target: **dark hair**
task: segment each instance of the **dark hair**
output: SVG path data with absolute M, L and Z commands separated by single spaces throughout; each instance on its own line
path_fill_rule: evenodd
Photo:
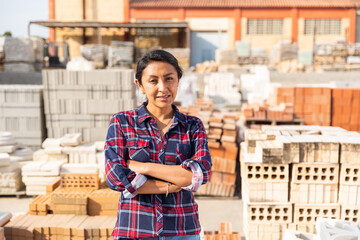
M 147 67 L 150 62 L 154 61 L 165 62 L 170 64 L 176 69 L 179 80 L 182 76 L 183 72 L 181 68 L 178 63 L 177 59 L 170 53 L 166 51 L 162 50 L 154 50 L 152 51 L 147 53 L 138 61 L 136 70 L 136 74 L 135 76 L 139 83 L 142 84 L 141 77 L 142 79 L 143 70 Z

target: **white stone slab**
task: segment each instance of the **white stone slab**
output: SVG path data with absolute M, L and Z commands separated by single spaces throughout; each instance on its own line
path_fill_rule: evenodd
M 44 152 L 49 155 L 58 155 L 62 154 L 63 150 L 63 148 L 61 147 L 47 147 L 49 148 L 44 148 Z
M 45 150 L 45 148 L 60 147 L 60 139 L 54 138 L 47 138 L 42 144 L 42 146 Z
M 9 212 L 0 212 L 0 226 L 4 226 L 12 217 L 12 214 Z
M 24 148 L 19 148 L 13 152 L 10 156 L 10 157 L 12 160 L 23 161 L 28 161 L 33 159 L 33 150 L 31 148 L 27 147 L 22 147 Z
M 82 164 L 71 163 L 67 164 L 63 164 L 61 170 L 61 174 L 70 173 L 81 173 L 92 174 L 96 174 L 99 172 L 98 165 L 96 164 Z
M 0 153 L 0 167 L 5 167 L 10 165 L 10 157 L 8 153 Z
M 67 134 L 61 138 L 60 142 L 61 146 L 78 146 L 80 144 L 81 138 L 81 133 L 75 133 L 73 134 Z

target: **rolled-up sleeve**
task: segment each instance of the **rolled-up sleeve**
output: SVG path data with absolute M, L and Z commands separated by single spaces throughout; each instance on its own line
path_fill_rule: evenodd
M 211 156 L 209 152 L 206 134 L 204 127 L 200 119 L 196 118 L 197 120 L 195 125 L 191 127 L 191 143 L 192 151 L 194 154 L 193 158 L 185 160 L 182 164 L 182 167 L 188 170 L 191 170 L 193 174 L 192 183 L 191 185 L 184 188 L 190 191 L 195 191 L 203 184 L 207 183 L 210 178 L 212 162 L 211 161 Z
M 136 190 L 140 187 L 145 183 L 147 179 L 144 175 L 138 174 L 132 171 L 126 166 L 125 152 L 125 146 L 126 142 L 123 133 L 121 129 L 121 125 L 118 116 L 114 115 L 111 120 L 109 126 L 106 140 L 105 145 L 105 170 L 107 183 L 110 189 L 117 191 L 123 192 L 124 197 L 130 198 L 136 196 Z

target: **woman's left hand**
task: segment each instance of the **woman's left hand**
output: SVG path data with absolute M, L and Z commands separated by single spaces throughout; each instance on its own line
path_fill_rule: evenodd
M 127 163 L 127 167 L 134 172 L 142 174 L 145 174 L 146 170 L 145 165 L 147 164 L 145 163 L 133 160 L 128 160 Z

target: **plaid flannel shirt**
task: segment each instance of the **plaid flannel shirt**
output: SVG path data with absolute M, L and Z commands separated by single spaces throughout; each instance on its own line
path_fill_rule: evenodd
M 166 134 L 161 138 L 154 118 L 149 115 L 144 103 L 140 108 L 115 114 L 110 122 L 105 147 L 106 162 L 105 166 L 107 183 L 111 189 L 122 192 L 118 206 L 118 215 L 116 225 L 112 234 L 115 239 L 137 239 L 166 236 L 199 234 L 201 230 L 198 215 L 198 207 L 194 199 L 192 192 L 197 190 L 201 184 L 208 183 L 210 176 L 211 162 L 205 130 L 202 123 L 198 118 L 182 114 L 173 105 L 174 113 L 173 122 Z M 193 172 L 192 184 L 177 193 L 170 193 L 167 197 L 163 194 L 136 194 L 136 190 L 147 181 L 147 177 L 132 171 L 125 166 L 128 159 L 144 162 L 150 162 L 169 165 L 179 165 Z

